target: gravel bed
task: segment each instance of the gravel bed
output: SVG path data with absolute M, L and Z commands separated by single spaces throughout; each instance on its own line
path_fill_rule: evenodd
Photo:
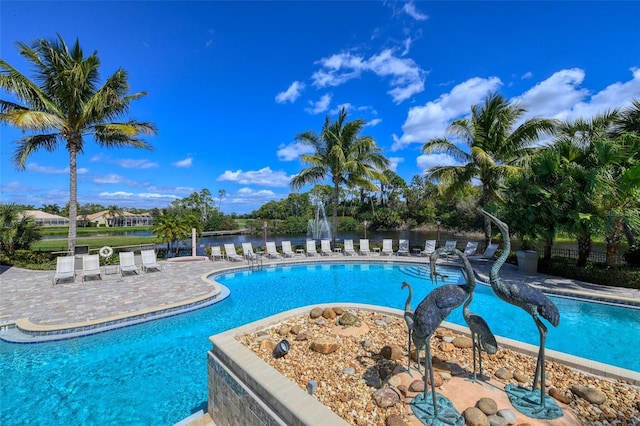
M 416 424 L 416 419 L 407 408 L 406 401 L 384 408 L 378 407 L 371 395 L 377 388 L 367 385 L 365 378 L 378 377 L 383 386 L 390 386 L 387 381 L 406 366 L 408 333 L 403 319 L 367 311 L 350 311 L 356 314 L 360 322 L 357 326 L 336 326 L 337 318 L 312 318 L 308 315 L 296 317 L 264 330 L 238 337 L 238 341 L 250 349 L 265 361 L 306 391 L 308 383 L 313 380 L 317 383 L 314 397 L 352 425 L 384 425 L 388 418 L 399 416 L 405 424 Z M 568 408 L 585 425 L 640 425 L 640 391 L 630 384 L 587 374 L 547 360 L 547 389 L 556 388 L 558 394 L 567 398 Z M 435 364 L 441 361 L 450 367 L 450 375 L 463 375 L 472 370 L 472 349 L 456 347 L 451 341 L 456 337 L 461 337 L 449 329 L 439 328 L 430 341 Z M 533 375 L 536 359 L 501 347 L 495 355 L 483 354 L 483 371 L 497 381 L 494 373 L 501 369 L 513 373 L 522 380 Z M 575 395 L 570 389 L 575 384 L 595 389 L 607 396 L 604 404 L 597 405 Z M 323 337 L 334 338 L 338 343 L 338 349 L 327 355 L 310 349 L 311 342 Z M 289 352 L 285 357 L 274 358 L 272 352 L 277 343 L 285 338 L 291 343 Z M 515 379 L 500 379 L 501 382 L 528 386 L 532 383 L 519 382 Z M 387 359 L 391 353 L 395 353 L 394 360 Z M 339 315 L 344 310 L 335 309 Z

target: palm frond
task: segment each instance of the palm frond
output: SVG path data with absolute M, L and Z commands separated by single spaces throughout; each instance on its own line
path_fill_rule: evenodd
M 46 134 L 27 136 L 17 141 L 17 146 L 12 157 L 12 161 L 18 170 L 24 170 L 26 165 L 26 160 L 35 152 L 42 149 L 52 152 L 57 148 L 61 140 L 61 135 L 57 133 L 53 134 Z

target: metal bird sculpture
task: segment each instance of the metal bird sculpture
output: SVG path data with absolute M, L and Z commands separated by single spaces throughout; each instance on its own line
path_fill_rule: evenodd
M 503 251 L 493 265 L 490 272 L 490 284 L 495 294 L 504 301 L 515 306 L 519 307 L 531 315 L 539 332 L 540 343 L 532 388 L 529 394 L 522 395 L 514 389 L 514 393 L 510 393 L 511 387 L 507 390 L 514 406 L 532 417 L 549 419 L 560 417 L 563 413 L 550 398 L 545 398 L 545 342 L 548 329 L 539 317 L 544 318 L 555 327 L 559 324 L 560 315 L 556 306 L 542 291 L 523 282 L 514 281 L 506 282 L 499 277 L 499 271 L 508 258 L 511 246 L 508 226 L 493 215 L 483 210 L 480 210 L 483 215 L 491 220 L 502 233 L 504 244 Z M 532 395 L 538 384 L 540 379 L 540 389 L 539 400 Z
M 483 377 L 482 370 L 482 351 L 492 354 L 496 354 L 498 347 L 496 339 L 485 320 L 479 315 L 470 311 L 469 306 L 473 300 L 476 284 L 475 273 L 467 257 L 461 251 L 454 249 L 452 253 L 458 256 L 461 260 L 463 264 L 463 273 L 467 283 L 467 287 L 471 289 L 468 297 L 463 306 L 463 317 L 468 326 L 471 334 L 472 344 L 473 368 L 473 383 L 477 378 L 476 357 L 478 361 L 480 381 Z
M 413 340 L 416 347 L 426 346 L 425 367 L 425 375 L 428 374 L 431 385 L 431 395 L 432 411 L 427 413 L 431 425 L 436 421 L 451 424 L 456 424 L 460 421 L 458 412 L 448 406 L 450 402 L 444 398 L 438 399 L 434 384 L 435 382 L 429 341 L 436 330 L 448 315 L 456 308 L 462 305 L 472 291 L 467 284 L 463 285 L 446 284 L 434 289 L 420 302 L 414 313 L 414 321 Z M 438 248 L 431 256 L 431 278 L 435 283 L 441 274 L 437 273 L 435 265 L 437 257 L 443 250 Z M 427 403 L 427 386 L 424 387 L 423 402 Z M 443 402 L 444 407 L 439 407 L 439 402 Z
M 414 327 L 414 311 L 411 307 L 412 291 L 411 285 L 407 282 L 403 282 L 401 288 L 408 288 L 409 293 L 408 297 L 405 302 L 404 315 L 404 319 L 406 323 L 408 330 L 408 352 L 407 371 L 410 372 L 411 368 L 410 366 L 411 362 L 411 346 L 412 338 Z M 416 347 L 417 361 L 418 368 L 417 371 L 420 372 L 420 347 Z

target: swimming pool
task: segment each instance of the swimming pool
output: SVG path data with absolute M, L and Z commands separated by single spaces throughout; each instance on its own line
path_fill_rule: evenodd
M 409 281 L 414 288 L 413 308 L 434 287 L 418 266 L 397 264 L 331 265 L 321 264 L 264 269 L 254 272 L 237 272 L 220 276 L 217 281 L 231 289 L 231 295 L 221 303 L 190 313 L 78 339 L 32 345 L 0 343 L 0 393 L 2 397 L 0 425 L 31 424 L 47 425 L 88 424 L 172 424 L 206 407 L 207 387 L 206 353 L 210 348 L 209 336 L 298 306 L 335 302 L 368 303 L 402 309 L 407 295 L 400 287 L 402 281 Z M 591 358 L 591 349 L 602 348 L 612 359 L 605 362 L 640 372 L 640 364 L 628 348 L 640 347 L 640 311 L 589 304 L 581 304 L 565 299 L 555 298 L 562 316 L 560 328 L 549 330 L 548 347 L 570 353 L 574 352 L 553 346 L 564 332 L 562 328 L 584 313 L 599 315 L 596 323 L 589 323 L 591 328 L 600 323 L 611 323 L 609 329 L 599 329 L 584 357 Z M 537 331 L 528 315 L 514 307 L 501 316 L 480 299 L 491 296 L 491 289 L 479 285 L 471 308 L 484 317 L 496 334 L 512 338 L 520 326 L 528 339 L 517 339 L 537 344 Z M 587 338 L 577 326 L 570 326 L 568 343 L 573 348 Z M 450 270 L 448 282 L 462 281 L 459 271 Z M 448 320 L 456 322 L 458 310 Z M 505 322 L 504 315 L 514 320 Z M 512 327 L 502 331 L 501 326 Z

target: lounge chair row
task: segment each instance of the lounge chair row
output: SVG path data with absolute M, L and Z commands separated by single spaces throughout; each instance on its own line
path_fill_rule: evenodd
M 266 253 L 258 253 L 254 251 L 251 243 L 242 243 L 242 255 L 238 254 L 234 243 L 224 244 L 224 255 L 220 246 L 211 246 L 211 260 L 217 260 L 240 261 L 254 259 L 259 255 L 265 255 L 269 258 L 292 257 L 298 254 L 309 256 L 329 256 L 341 252 L 346 256 L 360 255 L 367 256 L 371 254 L 369 239 L 360 239 L 359 249 L 356 253 L 352 239 L 344 239 L 344 249 L 331 250 L 331 240 L 323 239 L 319 251 L 315 240 L 306 240 L 306 250 L 299 249 L 294 252 L 290 241 L 282 241 L 279 252 L 274 241 L 267 241 L 266 246 Z M 493 257 L 498 247 L 498 244 L 490 244 L 482 255 L 476 255 L 478 242 L 468 242 L 464 250 L 464 255 L 471 259 L 489 259 Z M 393 239 L 384 239 L 380 255 L 410 255 L 409 246 L 409 240 L 399 239 L 399 247 L 397 251 L 393 251 Z M 436 250 L 436 240 L 426 240 L 424 250 L 416 249 L 416 254 L 423 256 L 428 256 Z M 446 241 L 445 247 L 456 248 L 457 241 Z
M 57 284 L 61 281 L 71 279 L 75 281 L 76 272 L 75 267 L 76 256 L 59 256 L 57 259 L 56 271 L 53 278 L 53 284 Z M 98 254 L 82 256 L 82 280 L 85 281 L 88 277 L 96 276 L 102 280 L 102 271 L 100 265 L 100 259 Z M 132 250 L 127 252 L 119 252 L 119 265 L 112 265 L 118 267 L 119 272 L 123 276 L 127 273 L 139 274 L 139 269 L 135 262 L 135 255 Z M 152 270 L 162 270 L 161 264 L 157 262 L 155 250 L 140 250 L 141 258 L 141 269 L 145 272 Z

